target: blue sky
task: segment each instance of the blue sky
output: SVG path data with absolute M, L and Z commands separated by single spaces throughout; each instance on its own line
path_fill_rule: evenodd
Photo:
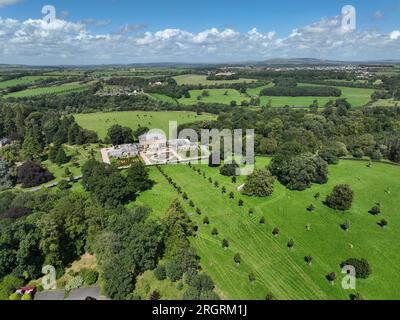
M 400 2 L 391 0 L 316 1 L 282 0 L 277 1 L 255 0 L 240 1 L 216 0 L 189 1 L 175 0 L 148 0 L 144 1 L 120 0 L 100 0 L 96 1 L 68 0 L 39 1 L 35 0 L 0 0 L 0 40 L 19 44 L 21 53 L 16 46 L 3 49 L 0 43 L 0 62 L 53 63 L 76 63 L 77 56 L 72 51 L 79 51 L 81 63 L 113 63 L 169 61 L 197 62 L 227 62 L 280 57 L 309 56 L 328 59 L 337 58 L 353 60 L 399 58 Z M 357 29 L 351 34 L 343 35 L 337 32 L 342 6 L 352 4 L 357 9 Z M 49 4 L 56 8 L 59 23 L 51 29 L 34 22 L 42 19 L 41 8 Z M 96 49 L 102 49 L 101 54 L 92 54 Z M 331 50 L 339 50 L 341 46 L 345 47 L 338 53 Z M 13 24 L 6 19 L 19 22 Z M 46 44 L 46 50 L 39 51 Z

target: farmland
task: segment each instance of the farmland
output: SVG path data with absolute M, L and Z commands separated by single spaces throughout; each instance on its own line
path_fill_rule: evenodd
M 4 96 L 4 98 L 8 98 L 12 97 L 15 98 L 35 96 L 47 94 L 56 94 L 65 93 L 73 91 L 79 91 L 87 89 L 90 86 L 87 84 L 83 85 L 79 83 L 75 82 L 71 83 L 69 83 L 58 86 L 52 86 L 37 88 L 32 88 L 17 92 L 8 94 Z
M 190 74 L 188 75 L 184 75 L 173 77 L 178 84 L 179 85 L 206 85 L 225 84 L 244 83 L 248 83 L 256 81 L 257 80 L 249 79 L 243 79 L 243 78 L 236 80 L 207 80 L 207 76 L 203 75 L 200 75 Z
M 400 248 L 397 239 L 396 230 L 400 225 L 400 217 L 395 213 L 400 196 L 397 186 L 400 175 L 400 167 L 381 164 L 375 164 L 370 168 L 363 162 L 341 160 L 340 165 L 330 166 L 330 179 L 327 185 L 314 185 L 311 189 L 301 192 L 289 191 L 276 182 L 274 194 L 269 198 L 252 198 L 240 195 L 237 191 L 237 187 L 244 182 L 241 177 L 236 184 L 232 184 L 229 178 L 221 176 L 217 169 L 202 166 L 198 167 L 215 181 L 219 181 L 220 189 L 216 188 L 187 166 L 171 166 L 164 169 L 203 212 L 202 216 L 192 215 L 200 228 L 199 235 L 191 241 L 201 258 L 202 268 L 212 276 L 222 297 L 229 299 L 264 299 L 267 292 L 272 292 L 277 299 L 348 299 L 352 291 L 346 291 L 341 288 L 340 263 L 351 257 L 364 258 L 369 259 L 374 273 L 366 280 L 358 280 L 356 289 L 367 299 L 395 299 L 400 297 L 395 285 L 400 279 L 396 266 L 400 262 L 400 258 L 396 253 Z M 162 215 L 172 200 L 178 196 L 167 182 L 153 167 L 150 175 L 157 183 L 153 190 L 147 191 L 139 197 L 138 202 L 149 205 L 154 209 L 153 215 Z M 322 201 L 335 185 L 341 183 L 350 184 L 355 192 L 355 200 L 352 209 L 345 213 L 339 213 L 324 206 Z M 378 219 L 367 212 L 378 201 L 383 207 L 382 217 L 390 221 L 390 227 L 383 229 L 377 225 Z M 333 271 L 339 275 L 334 287 L 330 285 L 324 276 Z M 235 200 L 229 200 L 228 196 L 220 194 L 222 185 L 235 193 Z M 346 233 L 339 226 L 346 218 L 351 222 L 351 230 Z M 239 268 L 234 264 L 233 257 L 238 252 L 242 257 L 242 263 Z M 312 268 L 305 263 L 304 257 L 311 254 L 315 258 Z M 263 167 L 269 162 L 269 158 L 257 158 L 257 167 Z M 225 237 L 231 244 L 228 252 L 222 249 L 221 242 Z M 279 227 L 282 232 L 278 239 L 272 236 L 273 227 Z M 289 239 L 294 239 L 296 246 L 291 252 L 286 245 Z M 250 284 L 248 276 L 252 271 L 256 276 L 256 281 Z M 312 203 L 316 208 L 315 213 L 310 213 L 305 209 Z M 203 216 L 209 216 L 210 226 L 202 225 Z M 220 232 L 216 238 L 210 234 L 215 226 Z M 243 208 L 238 207 L 237 202 L 239 198 L 243 199 L 245 204 Z M 321 192 L 321 201 L 314 200 L 314 194 Z M 258 224 L 261 217 L 266 217 L 266 225 Z M 254 209 L 254 216 L 248 216 L 249 208 Z M 306 225 L 310 225 L 310 231 L 306 231 Z M 157 198 L 156 202 L 150 200 Z
M 105 138 L 107 134 L 108 129 L 115 124 L 129 127 L 135 130 L 137 129 L 139 125 L 143 127 L 147 127 L 150 129 L 160 129 L 167 133 L 169 132 L 169 121 L 177 121 L 178 125 L 195 121 L 210 120 L 215 119 L 215 117 L 210 115 L 196 115 L 196 113 L 190 112 L 113 112 L 111 113 L 102 113 L 80 114 L 76 114 L 75 118 L 78 124 L 87 129 L 92 130 L 97 132 L 100 138 Z

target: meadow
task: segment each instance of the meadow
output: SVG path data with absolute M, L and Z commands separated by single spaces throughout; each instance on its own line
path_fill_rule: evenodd
M 180 104 L 187 105 L 195 105 L 200 102 L 207 103 L 212 103 L 229 104 L 233 101 L 237 101 L 237 105 L 240 105 L 242 101 L 250 101 L 250 98 L 248 96 L 240 94 L 240 92 L 236 90 L 232 89 L 207 89 L 209 96 L 202 97 L 203 90 L 190 90 L 190 98 L 182 98 L 178 100 Z M 202 96 L 200 100 L 198 100 L 198 96 Z
M 12 97 L 16 98 L 25 97 L 35 96 L 47 94 L 56 94 L 65 93 L 73 91 L 79 91 L 87 89 L 90 86 L 87 84 L 81 84 L 77 82 L 72 82 L 74 83 L 69 83 L 57 86 L 52 86 L 37 88 L 33 88 L 5 95 L 4 98 L 8 98 Z
M 86 129 L 92 130 L 97 132 L 100 138 L 105 138 L 107 134 L 107 130 L 112 126 L 116 124 L 129 127 L 134 130 L 138 129 L 139 125 L 151 129 L 162 129 L 168 136 L 169 128 L 169 121 L 176 121 L 180 124 L 188 123 L 196 121 L 209 120 L 215 119 L 215 116 L 206 114 L 198 115 L 193 112 L 132 112 L 129 111 L 125 112 L 96 113 L 84 114 L 78 114 L 74 115 L 77 123 L 81 126 Z
M 199 227 L 198 237 L 192 239 L 192 244 L 200 257 L 202 267 L 215 281 L 218 293 L 225 299 L 257 299 L 264 300 L 267 293 L 271 293 L 278 299 L 347 299 L 356 292 L 342 289 L 341 285 L 342 277 L 340 264 L 348 258 L 367 258 L 374 272 L 367 280 L 357 280 L 357 291 L 366 299 L 400 299 L 397 285 L 400 281 L 400 274 L 397 267 L 400 262 L 398 235 L 400 220 L 397 210 L 400 194 L 398 183 L 400 176 L 400 167 L 377 163 L 368 168 L 367 162 L 341 160 L 338 165 L 330 167 L 329 182 L 325 185 L 314 185 L 304 192 L 290 191 L 276 181 L 274 194 L 267 198 L 253 198 L 241 195 L 236 189 L 245 181 L 242 176 L 233 184 L 230 178 L 221 176 L 218 170 L 204 165 L 196 166 L 207 175 L 205 179 L 186 165 L 162 167 L 182 189 L 202 212 L 200 216 L 185 203 L 185 207 Z M 156 182 L 155 187 L 139 196 L 137 203 L 145 204 L 153 208 L 153 218 L 162 216 L 169 205 L 178 195 L 156 168 L 151 168 L 151 176 Z M 329 209 L 322 202 L 336 184 L 350 184 L 356 194 L 351 211 L 343 213 Z M 381 215 L 376 217 L 367 212 L 378 202 L 383 207 Z M 326 274 L 334 271 L 339 276 L 333 286 L 326 279 Z M 257 167 L 265 167 L 269 162 L 269 158 L 257 158 Z M 243 260 L 239 267 L 234 263 L 233 256 L 239 252 Z M 340 226 L 347 218 L 351 226 L 348 232 L 343 231 Z M 383 218 L 389 221 L 389 226 L 383 229 L 376 224 Z M 227 251 L 223 250 L 221 243 L 223 239 L 228 239 L 231 245 Z M 304 260 L 307 255 L 313 256 L 313 263 L 310 267 Z M 208 182 L 209 177 L 221 184 L 218 189 Z M 279 226 L 280 237 L 274 237 L 271 230 Z M 295 243 L 294 249 L 288 250 L 287 243 L 292 238 Z M 306 210 L 311 203 L 317 208 L 312 214 Z M 201 223 L 206 215 L 211 222 L 207 227 Z M 249 282 L 249 273 L 255 273 L 256 282 Z M 210 234 L 215 226 L 220 234 L 215 237 Z M 238 207 L 238 199 L 244 199 L 244 207 Z M 228 194 L 233 191 L 236 199 L 230 201 Z M 227 188 L 227 194 L 221 194 L 222 185 Z M 261 217 L 266 218 L 266 224 L 259 224 Z M 322 194 L 318 201 L 313 197 L 316 193 Z M 252 217 L 248 213 L 250 209 L 255 210 Z
M 174 98 L 161 94 L 156 93 L 153 93 L 149 94 L 149 96 L 154 99 L 159 101 L 168 103 L 173 105 L 177 105 L 178 103 Z
M 243 83 L 247 83 L 254 82 L 257 80 L 251 79 L 247 79 L 241 78 L 237 80 L 207 80 L 207 76 L 203 75 L 187 74 L 189 75 L 182 75 L 173 77 L 179 86 L 180 85 L 213 85 L 224 84 Z

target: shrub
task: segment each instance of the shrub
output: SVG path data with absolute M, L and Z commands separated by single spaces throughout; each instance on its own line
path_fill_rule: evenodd
M 294 243 L 295 244 L 293 239 L 290 239 L 287 245 L 288 248 L 291 249 L 294 247 Z
M 25 301 L 29 301 L 32 300 L 32 296 L 29 294 L 24 294 L 21 298 L 21 300 Z
M 14 293 L 9 296 L 9 300 L 16 301 L 21 300 L 22 296 L 22 295 L 15 293 Z
M 89 286 L 91 286 L 97 283 L 99 277 L 99 273 L 97 271 L 93 270 L 88 270 L 88 271 L 84 273 L 83 278 L 85 284 Z
M 356 272 L 356 278 L 361 279 L 366 279 L 371 275 L 372 271 L 371 267 L 369 263 L 366 259 L 360 259 L 352 258 L 345 261 L 341 264 L 341 268 L 342 268 L 346 266 L 352 266 L 355 268 Z
M 383 228 L 384 228 L 388 225 L 388 221 L 384 219 L 383 219 L 377 224 Z
M 332 272 L 328 274 L 326 278 L 327 278 L 328 281 L 332 284 L 333 284 L 337 277 L 336 273 L 334 272 Z
M 210 223 L 210 221 L 208 217 L 205 217 L 203 220 L 203 224 L 205 225 L 209 225 Z
M 222 242 L 222 247 L 225 249 L 229 248 L 229 241 L 226 239 L 225 238 Z
M 249 275 L 249 280 L 250 282 L 254 282 L 256 279 L 256 277 L 254 273 L 252 271 Z
M 274 228 L 272 234 L 276 237 L 278 237 L 280 232 L 279 228 L 275 227 L 277 228 Z
M 83 285 L 84 281 L 84 280 L 81 275 L 80 277 L 78 274 L 78 276 L 71 278 L 67 283 L 65 287 L 66 290 L 68 291 L 74 289 L 80 288 Z
M 239 253 L 237 253 L 236 255 L 235 253 L 234 260 L 237 265 L 240 265 L 241 261 L 241 257 Z
M 235 176 L 236 174 L 236 169 L 239 167 L 236 162 L 232 161 L 234 162 L 231 164 L 224 164 L 224 166 L 220 168 L 220 174 L 224 176 Z
M 305 262 L 309 265 L 311 265 L 313 260 L 313 257 L 310 255 L 309 255 L 305 257 Z
M 150 294 L 150 300 L 153 301 L 157 301 L 161 299 L 161 293 L 160 295 L 159 291 L 156 290 L 154 291 Z
M 350 228 L 350 221 L 348 220 L 346 220 L 341 226 L 342 229 L 347 232 Z
M 267 293 L 266 298 L 266 299 L 264 300 L 269 301 L 275 300 L 275 298 L 273 294 L 271 293 Z
M 238 206 L 241 207 L 243 207 L 244 203 L 244 202 L 241 198 L 238 202 Z
M 234 199 L 234 197 L 235 197 L 233 192 L 230 192 L 229 197 L 230 199 Z
M 345 211 L 350 209 L 351 208 L 354 196 L 354 193 L 350 187 L 351 186 L 345 185 L 339 185 L 335 186 L 331 194 L 327 197 L 326 202 L 327 205 L 331 208 L 336 210 Z
M 265 224 L 266 222 L 265 216 L 264 218 L 263 216 L 260 220 L 260 224 Z
M 212 232 L 210 233 L 215 237 L 216 235 L 217 237 L 219 233 L 217 228 L 213 228 Z

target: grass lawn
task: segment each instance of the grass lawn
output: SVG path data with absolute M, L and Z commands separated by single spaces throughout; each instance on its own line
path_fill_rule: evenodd
M 400 299 L 397 283 L 400 283 L 398 230 L 400 226 L 400 217 L 397 212 L 400 195 L 398 184 L 400 177 L 400 167 L 382 164 L 374 164 L 369 169 L 364 162 L 342 160 L 339 165 L 330 167 L 329 183 L 325 185 L 315 185 L 303 192 L 289 191 L 277 182 L 274 194 L 268 198 L 253 198 L 240 195 L 236 189 L 245 179 L 240 176 L 236 184 L 232 184 L 230 178 L 220 176 L 218 169 L 200 166 L 202 172 L 220 183 L 219 190 L 185 165 L 170 166 L 163 168 L 203 212 L 201 216 L 194 214 L 193 218 L 199 226 L 199 236 L 190 240 L 200 257 L 203 269 L 212 276 L 222 297 L 229 299 L 265 299 L 266 294 L 271 291 L 277 299 L 348 299 L 353 292 L 342 289 L 340 264 L 347 258 L 367 258 L 374 272 L 367 280 L 357 280 L 357 290 L 367 299 Z M 178 195 L 155 168 L 151 168 L 151 175 L 158 183 L 153 189 L 140 195 L 138 203 L 146 204 L 154 208 L 153 216 L 162 216 L 169 205 Z M 324 206 L 322 202 L 336 184 L 350 184 L 356 194 L 352 209 L 345 213 L 339 213 Z M 382 206 L 382 213 L 377 218 L 367 213 L 378 201 Z M 333 270 L 339 277 L 332 287 L 324 277 Z M 220 192 L 222 186 L 235 193 L 235 200 L 231 200 Z M 349 232 L 344 232 L 339 226 L 347 219 L 352 223 Z M 269 158 L 257 158 L 257 167 L 264 167 L 269 163 Z M 234 264 L 233 256 L 239 252 L 243 260 L 239 268 Z M 389 221 L 389 226 L 383 230 L 376 223 L 383 218 Z M 230 248 L 226 251 L 222 250 L 221 241 L 225 238 L 229 240 Z M 313 255 L 313 267 L 308 266 L 303 259 L 308 255 Z M 279 227 L 281 232 L 278 238 L 272 236 L 273 227 Z M 205 216 L 209 217 L 211 225 L 205 227 L 201 222 Z M 290 238 L 296 242 L 292 251 L 286 247 Z M 256 276 L 256 282 L 250 283 L 248 277 L 252 271 Z M 306 209 L 312 203 L 316 208 L 315 213 L 309 213 Z M 216 226 L 220 234 L 214 238 L 210 231 Z M 244 208 L 238 207 L 238 199 L 244 199 Z M 264 226 L 259 223 L 261 216 L 267 218 Z M 254 209 L 255 215 L 250 217 L 248 213 L 250 208 Z M 314 195 L 319 192 L 321 196 L 320 200 L 315 200 Z M 188 213 L 195 212 L 186 205 Z M 306 230 L 307 223 L 311 226 L 311 231 Z
M 23 76 L 25 77 L 17 78 L 12 80 L 4 81 L 0 82 L 0 90 L 4 89 L 18 85 L 32 84 L 33 83 L 36 81 L 46 79 L 50 77 L 48 76 Z
M 226 104 L 230 105 L 231 101 L 236 101 L 239 106 L 243 100 L 249 101 L 250 99 L 248 96 L 240 94 L 240 92 L 236 90 L 232 89 L 206 89 L 209 93 L 209 97 L 202 97 L 201 100 L 197 100 L 198 96 L 201 96 L 204 90 L 189 90 L 191 98 L 183 98 L 179 99 L 179 103 L 185 105 L 195 105 L 200 102 L 207 103 L 215 103 Z
M 15 97 L 13 98 L 24 97 L 34 96 L 46 94 L 64 93 L 74 91 L 79 91 L 87 89 L 90 86 L 87 84 L 80 84 L 76 82 L 72 83 L 69 83 L 58 86 L 52 86 L 39 88 L 29 89 L 5 95 L 4 98 Z
M 126 112 L 96 113 L 84 114 L 76 114 L 74 116 L 78 124 L 84 128 L 96 131 L 99 135 L 100 138 L 105 138 L 107 134 L 108 129 L 115 124 L 129 127 L 135 130 L 140 126 L 152 129 L 162 129 L 168 136 L 169 130 L 169 121 L 177 121 L 178 125 L 181 124 L 204 120 L 211 120 L 215 119 L 215 116 L 209 115 L 198 115 L 193 112 L 144 112 L 128 111 Z
M 257 80 L 251 79 L 247 79 L 241 78 L 237 80 L 207 80 L 207 76 L 203 75 L 187 74 L 189 75 L 182 75 L 173 77 L 176 81 L 178 85 L 213 85 L 224 84 L 241 83 L 245 83 L 254 82 Z

